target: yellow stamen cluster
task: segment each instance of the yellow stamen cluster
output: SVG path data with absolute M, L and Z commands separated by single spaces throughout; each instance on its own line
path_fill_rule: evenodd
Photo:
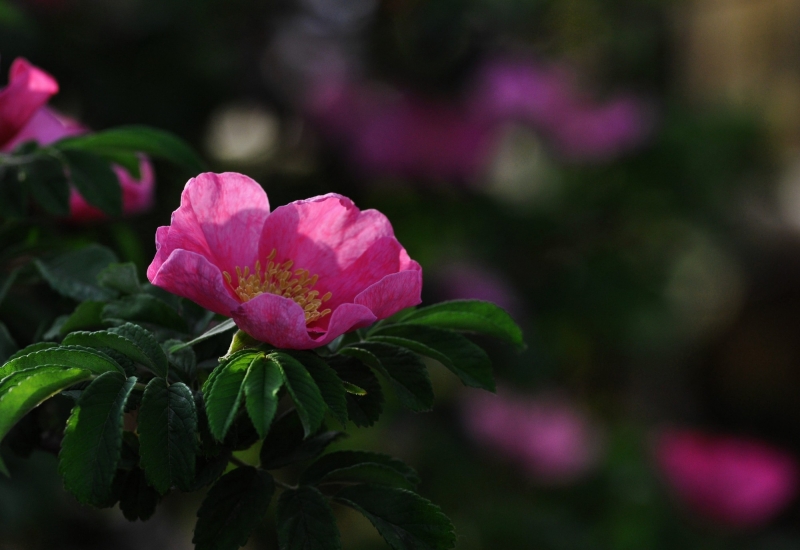
M 269 293 L 292 299 L 303 308 L 307 325 L 331 313 L 331 309 L 318 310 L 320 306 L 331 298 L 332 294 L 329 292 L 318 298 L 319 292 L 312 289 L 318 280 L 318 275 L 311 276 L 308 270 L 300 269 L 292 271 L 293 261 L 289 259 L 282 263 L 275 262 L 276 252 L 274 248 L 267 258 L 267 264 L 263 271 L 260 261 L 255 262 L 255 271 L 251 273 L 249 267 L 245 267 L 243 271 L 237 265 L 236 270 L 238 282 L 238 286 L 234 287 L 231 275 L 227 272 L 222 272 L 225 278 L 239 298 L 244 302 L 264 293 Z

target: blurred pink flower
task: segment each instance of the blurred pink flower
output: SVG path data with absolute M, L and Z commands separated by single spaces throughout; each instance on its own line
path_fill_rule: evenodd
M 529 60 L 499 59 L 488 61 L 479 72 L 472 98 L 473 108 L 498 121 L 513 120 L 529 124 L 544 135 L 563 158 L 576 161 L 604 161 L 633 149 L 645 139 L 651 130 L 652 115 L 646 103 L 633 97 L 617 97 L 605 103 L 593 102 L 580 92 L 575 75 L 563 66 L 538 64 Z
M 483 64 L 463 100 L 436 100 L 342 77 L 327 77 L 312 83 L 303 108 L 327 139 L 341 149 L 353 164 L 369 174 L 463 181 L 475 179 L 486 169 L 498 144 L 501 127 L 512 120 L 527 124 L 542 134 L 562 157 L 576 161 L 603 161 L 632 149 L 644 140 L 651 127 L 649 110 L 643 102 L 631 97 L 616 98 L 606 103 L 591 102 L 579 92 L 575 77 L 565 67 L 545 66 L 526 60 L 495 59 Z
M 690 430 L 665 430 L 656 437 L 655 460 L 662 474 L 677 499 L 693 513 L 720 524 L 732 527 L 755 528 L 766 524 L 785 508 L 796 496 L 798 488 L 798 462 L 790 454 L 754 439 L 712 435 Z
M 63 116 L 45 105 L 58 91 L 58 84 L 54 78 L 22 58 L 17 58 L 11 66 L 8 86 L 0 91 L 0 152 L 10 152 L 25 141 L 34 141 L 40 145 L 48 145 L 66 137 L 88 133 L 88 129 L 72 119 Z M 119 165 L 113 167 L 119 179 L 123 195 L 123 210 L 127 215 L 151 209 L 153 199 L 155 180 L 151 164 L 144 156 L 140 158 L 141 179 L 137 180 Z M 104 218 L 105 214 L 90 205 L 73 188 L 70 198 L 70 219 L 81 221 Z
M 543 483 L 561 484 L 573 482 L 589 472 L 598 462 L 602 453 L 602 432 L 575 404 L 565 397 L 555 394 L 549 394 L 532 397 L 514 394 L 501 388 L 496 395 L 470 392 L 462 407 L 466 430 L 473 439 L 516 463 L 534 478 Z
M 334 193 L 294 202 L 271 211 L 267 197 L 259 184 L 244 175 L 233 173 L 216 174 L 206 173 L 189 180 L 182 194 L 180 207 L 173 213 L 170 226 L 159 227 L 156 234 L 157 253 L 146 273 L 151 283 L 220 314 L 232 317 L 240 329 L 257 339 L 281 348 L 308 349 L 324 345 L 346 332 L 366 326 L 406 308 L 419 304 L 422 280 L 420 265 L 411 259 L 395 237 L 389 220 L 377 210 L 360 211 L 348 198 Z
M 487 165 L 494 141 L 495 124 L 473 116 L 461 106 L 397 92 L 389 92 L 364 84 L 330 82 L 318 86 L 313 92 L 306 110 L 330 141 L 339 145 L 358 168 L 370 174 L 441 180 L 468 180 L 481 172 Z

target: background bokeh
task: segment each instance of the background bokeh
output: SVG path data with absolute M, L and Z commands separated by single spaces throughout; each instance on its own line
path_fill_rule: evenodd
M 21 55 L 56 77 L 62 89 L 50 105 L 96 130 L 133 122 L 170 130 L 198 148 L 214 170 L 246 173 L 264 185 L 273 206 L 333 190 L 388 215 L 400 240 L 425 271 L 424 299 L 483 298 L 502 304 L 523 326 L 529 348 L 520 354 L 487 341 L 499 380 L 497 397 L 461 388 L 456 379 L 434 368 L 435 410 L 420 416 L 393 405 L 376 428 L 352 429 L 345 445 L 380 450 L 405 458 L 421 472 L 422 494 L 442 507 L 457 525 L 459 549 L 787 549 L 800 547 L 800 507 L 796 501 L 800 452 L 800 35 L 800 2 L 786 0 L 0 0 L 0 85 L 13 59 Z M 0 549 L 77 548 L 188 549 L 200 495 L 172 494 L 148 523 L 127 523 L 118 511 L 90 512 L 62 492 L 52 455 L 35 452 L 28 461 L 13 461 L 14 478 L 0 480 Z M 157 184 L 154 210 L 128 219 L 61 226 L 62 238 L 105 243 L 143 270 L 152 258 L 155 227 L 167 224 L 187 177 L 177 168 L 156 163 Z M 35 338 L 47 305 L 29 295 L 0 305 L 20 345 Z M 346 549 L 384 548 L 370 524 L 343 509 L 336 509 Z M 273 526 L 265 523 L 246 548 L 276 548 Z

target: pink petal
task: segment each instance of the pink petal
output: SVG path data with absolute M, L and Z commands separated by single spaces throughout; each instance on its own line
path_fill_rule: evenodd
M 338 274 L 359 258 L 375 241 L 383 237 L 393 237 L 393 231 L 390 223 L 384 215 L 375 210 L 360 211 L 350 199 L 336 194 L 327 194 L 276 208 L 269 216 L 264 224 L 261 236 L 258 255 L 262 259 L 267 257 L 274 248 L 278 251 L 277 261 L 294 260 L 294 269 L 306 269 L 324 279 Z
M 119 180 L 123 196 L 123 210 L 125 214 L 135 214 L 152 209 L 155 180 L 152 165 L 146 158 L 142 156 L 140 163 L 141 180 L 137 180 L 122 167 L 114 165 L 113 168 Z M 108 215 L 86 202 L 84 198 L 73 188 L 70 198 L 70 219 L 78 221 L 87 221 L 105 219 Z
M 332 292 L 332 299 L 324 305 L 333 309 L 341 303 L 352 302 L 356 296 L 370 286 L 378 282 L 386 276 L 409 268 L 416 262 L 411 261 L 406 252 L 395 237 L 382 237 L 372 243 L 370 247 L 352 264 L 339 274 L 322 279 L 315 288 L 322 294 L 328 291 Z
M 170 253 L 164 245 L 170 231 L 170 226 L 159 226 L 156 231 L 155 243 L 156 247 L 156 254 L 153 260 L 147 270 L 147 277 L 151 284 L 162 265 L 168 258 Z
M 315 338 L 310 337 L 302 308 L 293 300 L 270 294 L 261 294 L 255 298 L 238 306 L 232 313 L 233 317 L 240 329 L 257 339 L 281 348 L 292 349 L 309 349 L 325 345 L 340 335 L 348 331 L 367 326 L 377 319 L 366 307 L 353 304 L 343 304 L 334 311 L 327 332 Z
M 173 213 L 169 232 L 161 245 L 169 252 L 179 249 L 193 251 L 205 257 L 213 264 L 235 277 L 235 267 L 253 267 L 257 258 L 258 243 L 264 221 L 269 213 L 269 205 L 266 194 L 260 185 L 247 176 L 235 173 L 204 173 L 188 181 L 182 194 L 180 207 Z
M 378 282 L 372 285 L 355 297 L 354 303 L 363 305 L 370 309 L 377 319 L 384 319 L 404 309 L 421 303 L 422 271 L 418 264 L 415 268 L 386 276 Z
M 158 269 L 153 269 L 156 259 L 148 270 L 148 277 L 153 285 L 158 286 L 174 294 L 191 300 L 205 308 L 223 315 L 230 316 L 232 310 L 238 306 L 239 302 L 234 298 L 229 286 L 224 280 L 220 269 L 203 256 L 194 252 L 182 250 L 174 250 Z
M 63 138 L 82 134 L 87 132 L 86 128 L 75 122 L 58 114 L 46 106 L 37 110 L 13 138 L 0 148 L 9 152 L 22 143 L 28 141 L 34 141 L 41 145 L 48 145 Z
M 46 104 L 50 97 L 58 92 L 58 85 L 55 79 L 44 71 L 35 67 L 23 58 L 18 58 L 12 63 L 8 86 L 0 92 L 0 146 L 4 146 L 28 121 L 39 108 Z

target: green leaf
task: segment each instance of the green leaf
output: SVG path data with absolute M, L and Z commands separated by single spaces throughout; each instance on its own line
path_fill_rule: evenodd
M 455 535 L 453 525 L 440 509 L 429 501 L 410 491 L 378 485 L 363 484 L 344 488 L 335 495 L 335 500 L 359 511 L 373 524 L 380 534 L 394 550 L 447 550 L 455 546 Z
M 111 331 L 103 331 L 91 332 L 77 331 L 70 334 L 64 338 L 62 345 L 77 345 L 92 348 L 96 347 L 113 349 L 134 361 L 146 366 L 161 377 L 166 377 L 166 356 L 153 338 L 153 344 L 164 359 L 157 366 L 150 357 L 137 343 L 122 335 Z M 140 326 L 136 328 L 143 330 Z
M 122 215 L 122 193 L 119 180 L 108 161 L 100 156 L 84 150 L 71 149 L 62 151 L 68 163 L 68 177 L 81 196 L 91 205 L 99 209 L 109 216 L 116 217 Z
M 356 358 L 338 355 L 328 358 L 328 361 L 343 381 L 358 388 L 362 392 L 348 392 L 346 398 L 349 418 L 356 426 L 364 427 L 373 425 L 379 418 L 382 412 L 384 399 L 380 382 L 371 370 Z
M 62 337 L 73 331 L 102 327 L 103 323 L 101 315 L 105 302 L 97 301 L 83 301 L 75 309 L 58 328 L 58 333 Z
M 521 330 L 507 312 L 498 306 L 490 302 L 475 300 L 457 300 L 437 304 L 418 309 L 403 319 L 402 322 L 477 333 L 494 337 L 513 344 L 519 347 L 525 347 Z
M 183 333 L 188 333 L 189 329 L 185 321 L 175 310 L 162 300 L 146 294 L 138 294 L 124 297 L 108 304 L 104 307 L 102 315 L 104 320 L 123 322 L 145 323 L 166 328 Z
M 69 183 L 62 162 L 50 156 L 38 155 L 34 161 L 20 168 L 20 172 L 25 175 L 25 181 L 32 197 L 37 204 L 49 213 L 58 216 L 68 216 L 70 212 L 70 194 Z
M 113 298 L 115 293 L 98 285 L 97 276 L 106 266 L 117 261 L 115 254 L 111 250 L 99 245 L 93 244 L 83 248 L 62 254 L 47 260 L 38 260 L 34 262 L 40 273 L 52 289 L 61 294 L 77 301 L 91 300 L 102 301 Z
M 27 187 L 24 183 L 24 176 L 20 182 L 20 171 L 17 167 L 0 164 L 0 216 L 11 218 L 23 218 L 27 216 L 28 212 L 28 191 Z
M 126 323 L 122 325 L 107 330 L 109 332 L 124 337 L 136 345 L 141 352 L 149 359 L 149 363 L 143 363 L 151 368 L 153 372 L 162 377 L 166 378 L 168 373 L 169 364 L 168 359 L 161 346 L 155 338 L 152 333 L 142 327 L 132 323 Z
M 203 388 L 206 411 L 210 431 L 218 441 L 222 441 L 236 417 L 241 403 L 244 379 L 251 364 L 257 357 L 263 357 L 263 352 L 255 352 L 251 350 L 242 350 L 246 353 L 238 353 L 233 355 L 215 369 L 206 381 Z
M 268 473 L 251 467 L 240 467 L 228 473 L 219 479 L 208 492 L 197 514 L 198 518 L 193 539 L 196 550 L 235 550 L 246 543 L 252 531 L 265 516 L 274 492 L 274 481 Z
M 55 146 L 65 151 L 77 149 L 94 152 L 100 154 L 123 152 L 138 152 L 145 153 L 153 157 L 165 159 L 182 166 L 195 174 L 206 170 L 205 164 L 187 144 L 172 134 L 161 130 L 144 126 L 127 126 L 66 139 L 56 143 Z
M 126 378 L 117 372 L 109 372 L 95 379 L 82 393 L 73 409 L 67 424 L 59 458 L 59 473 L 63 476 L 65 488 L 75 496 L 80 503 L 96 505 L 108 499 L 119 460 L 122 440 L 123 415 L 126 402 L 136 382 L 136 377 Z
M 147 384 L 138 416 L 138 428 L 140 444 L 140 464 L 152 486 L 161 494 L 166 493 L 173 484 L 183 491 L 190 491 L 194 482 L 198 435 L 197 415 L 191 390 L 184 383 L 176 383 L 168 386 L 164 379 L 154 378 Z
M 17 345 L 4 323 L 0 322 L 0 361 L 4 362 L 18 351 L 18 347 Z
M 54 342 L 39 342 L 30 345 L 14 353 L 5 360 L 9 362 L 16 358 L 20 357 L 39 351 L 46 349 L 54 348 L 59 346 Z M 2 378 L 2 372 L 5 372 L 0 370 L 0 378 Z
M 170 339 L 160 345 L 166 354 L 170 365 L 174 368 L 172 372 L 176 373 L 182 381 L 189 383 L 195 379 L 197 362 L 195 353 L 193 349 L 181 347 L 177 352 L 169 351 L 181 342 L 178 340 Z
M 260 455 L 261 469 L 278 469 L 293 463 L 313 459 L 324 451 L 326 447 L 344 435 L 343 433 L 334 431 L 327 431 L 323 428 L 310 437 L 304 439 L 304 429 L 296 410 L 284 414 L 275 421 L 262 446 Z
M 47 347 L 37 351 L 16 356 L 0 368 L 0 379 L 14 372 L 45 365 L 53 365 L 67 368 L 71 367 L 85 369 L 96 375 L 112 372 L 124 373 L 122 367 L 105 354 L 97 350 L 78 347 Z
M 170 352 L 175 352 L 187 347 L 189 347 L 213 337 L 224 333 L 236 328 L 236 325 L 232 318 L 222 322 L 191 341 L 174 346 L 170 348 Z
M 348 419 L 346 393 L 343 383 L 334 370 L 316 353 L 304 351 L 288 351 L 283 352 L 291 356 L 301 363 L 309 373 L 318 387 L 325 402 L 329 409 L 340 423 L 345 426 Z
M 4 438 L 15 424 L 26 414 L 40 404 L 57 393 L 72 385 L 90 378 L 92 374 L 89 370 L 78 368 L 66 368 L 59 366 L 37 366 L 24 370 L 18 371 L 2 379 L 0 383 L 0 441 Z M 0 460 L 0 470 L 5 471 L 5 468 Z
M 278 393 L 283 383 L 283 378 L 280 366 L 270 358 L 257 356 L 250 366 L 244 381 L 245 402 L 247 411 L 260 438 L 265 438 L 268 432 L 278 406 Z
M 140 468 L 136 467 L 126 474 L 120 494 L 119 503 L 119 507 L 126 519 L 130 521 L 134 521 L 138 520 L 145 521 L 153 515 L 157 507 L 160 498 L 158 492 L 152 487 L 147 482 L 145 474 Z
M 317 484 L 321 482 L 346 480 L 361 482 L 375 482 L 397 486 L 408 489 L 413 489 L 420 481 L 416 471 L 399 460 L 384 454 L 364 451 L 336 451 L 323 456 L 307 468 L 301 477 L 301 483 L 308 484 Z
M 287 389 L 293 400 L 303 426 L 306 437 L 317 430 L 320 426 L 324 418 L 326 405 L 319 388 L 307 369 L 298 361 L 286 353 L 278 352 L 267 355 L 281 367 Z
M 433 404 L 434 398 L 433 391 L 426 367 L 418 355 L 400 347 L 384 343 L 374 342 L 365 342 L 341 349 L 340 354 L 353 356 L 357 358 L 379 372 L 388 379 L 403 404 L 412 410 L 419 412 L 430 410 Z
M 460 378 L 465 385 L 495 392 L 495 386 L 490 359 L 484 350 L 456 332 L 426 326 L 412 325 L 393 325 L 380 329 L 370 340 L 383 342 L 400 346 L 438 361 Z
M 276 514 L 276 519 L 279 545 L 281 550 L 341 550 L 340 535 L 331 509 L 326 499 L 317 489 L 307 486 L 302 486 L 295 490 L 287 490 L 281 496 L 278 503 Z
M 98 284 L 102 287 L 125 294 L 135 294 L 141 292 L 141 284 L 138 277 L 136 265 L 131 262 L 126 263 L 118 263 L 110 264 L 98 274 L 97 279 Z

